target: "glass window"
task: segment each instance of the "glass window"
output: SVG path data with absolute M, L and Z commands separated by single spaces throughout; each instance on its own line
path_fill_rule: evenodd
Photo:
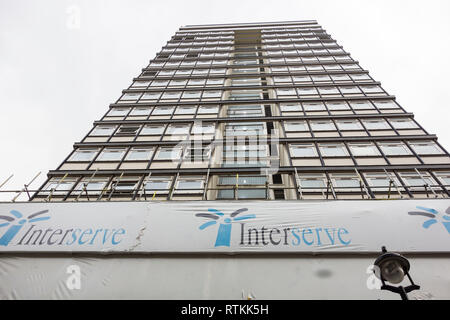
M 354 86 L 342 86 L 341 88 L 340 86 L 340 91 L 345 94 L 356 93 L 361 93 L 360 89 L 358 87 Z
M 311 78 L 308 76 L 293 76 L 292 78 L 295 83 L 300 83 L 311 82 Z M 288 78 L 290 77 L 285 77 Z
M 146 92 L 142 97 L 143 100 L 156 100 L 160 97 L 161 93 L 162 92 Z
M 411 155 L 412 153 L 409 149 L 404 143 L 400 142 L 382 142 L 384 143 L 379 143 L 379 145 L 383 153 L 388 156 L 397 155 Z
M 435 172 L 436 177 L 439 179 L 444 186 L 449 187 L 450 185 L 450 172 Z
M 219 106 L 200 106 L 198 110 L 198 114 L 211 114 L 218 113 Z
M 195 112 L 197 108 L 196 106 L 187 106 L 185 107 L 177 107 L 175 114 L 195 114 Z
M 373 102 L 377 108 L 382 109 L 386 109 L 399 108 L 397 104 L 396 104 L 394 100 L 374 100 Z
M 203 98 L 221 98 L 222 94 L 222 91 L 204 91 L 202 97 Z
M 201 91 L 185 91 L 183 94 L 182 98 L 185 99 L 189 99 L 200 98 L 201 94 Z
M 153 148 L 131 148 L 131 149 L 128 153 L 125 160 L 150 160 L 154 150 Z
M 224 79 L 222 78 L 210 78 L 212 79 L 208 79 L 206 83 L 208 85 L 223 85 L 224 81 Z
M 127 191 L 129 192 L 135 190 L 136 187 L 139 181 L 137 180 L 139 179 L 134 179 L 130 180 L 130 178 L 126 178 L 128 179 L 121 179 L 117 181 L 113 182 L 115 191 Z
M 166 193 L 169 191 L 171 182 L 172 182 L 172 177 L 151 177 L 144 183 L 145 189 L 146 191 L 150 191 L 150 193 L 155 193 L 153 192 L 160 193 Z
M 287 76 L 276 76 L 278 77 L 273 77 L 274 81 L 277 83 L 279 83 L 292 82 L 291 77 Z
M 112 134 L 116 128 L 116 126 L 96 126 L 90 135 L 93 136 L 108 136 Z
M 126 149 L 124 148 L 105 148 L 100 154 L 98 158 L 95 160 L 100 161 L 120 161 L 125 153 Z
M 261 84 L 261 82 L 260 78 L 234 78 L 236 79 L 232 79 L 231 84 L 233 86 L 256 86 Z
M 231 91 L 229 96 L 228 99 L 231 100 L 256 100 L 261 99 L 261 92 L 259 91 L 252 91 L 248 90 L 250 91 Z
M 171 124 L 170 126 L 169 124 L 167 131 L 166 129 L 166 134 L 175 135 L 182 135 L 187 134 L 189 133 L 190 125 L 188 124 Z
M 122 125 L 121 127 L 120 125 L 118 132 L 117 130 L 116 135 L 135 135 L 138 131 L 140 127 L 139 125 Z
M 433 186 L 438 184 L 426 173 L 422 172 L 420 176 L 415 172 L 407 173 L 401 172 L 400 175 L 402 179 L 405 183 L 407 186 L 414 187 L 423 187 L 425 184 Z
M 293 145 L 290 145 L 290 152 L 292 157 L 317 157 L 317 152 L 315 146 L 312 144 L 297 144 Z
M 266 182 L 267 178 L 263 176 L 243 176 L 239 175 L 238 179 L 234 176 L 225 176 L 219 177 L 219 186 L 238 186 L 237 193 L 237 199 L 266 199 L 266 191 L 264 187 Z M 222 189 L 218 191 L 217 199 L 235 199 L 234 189 Z M 259 188 L 249 188 L 249 186 L 259 186 Z
M 181 177 L 177 180 L 175 188 L 175 192 L 184 193 L 203 193 L 204 183 L 204 178 L 202 177 Z
M 365 127 L 369 130 L 386 129 L 390 129 L 390 127 L 388 123 L 383 119 L 367 119 L 362 121 Z
M 364 91 L 362 92 L 369 93 L 376 93 L 383 92 L 383 91 L 380 86 L 374 85 L 376 86 L 370 85 L 372 86 L 360 86 L 360 88 Z
M 152 108 L 144 107 L 137 107 L 135 108 L 134 108 L 130 114 L 130 115 L 135 116 L 145 116 L 149 115 Z
M 219 185 L 226 186 L 245 185 L 243 186 L 256 185 L 265 185 L 266 181 L 267 181 L 267 177 L 263 176 L 253 176 L 239 175 L 238 177 L 234 176 L 220 176 L 219 179 Z
M 140 92 L 134 92 L 130 93 L 124 93 L 120 100 L 130 100 L 134 101 L 138 100 L 142 93 Z
M 190 79 L 188 83 L 189 86 L 203 86 L 205 83 L 206 79 Z
M 322 175 L 303 175 L 299 177 L 299 182 L 302 192 L 308 192 L 320 191 L 324 189 L 326 189 L 327 186 L 325 177 Z
M 257 68 L 233 68 L 232 71 L 234 73 L 259 73 L 259 69 Z M 287 72 L 287 67 L 286 70 Z
M 282 96 L 289 96 L 294 95 L 296 96 L 297 94 L 295 89 L 291 88 L 289 89 L 276 89 L 276 91 L 277 95 Z
M 76 187 L 74 191 L 74 193 L 78 193 L 82 192 L 83 195 L 85 195 L 87 190 L 88 195 L 96 194 L 100 194 L 105 187 L 107 183 L 107 181 L 102 179 L 97 179 L 95 178 L 91 180 L 87 180 L 83 179 Z
M 162 95 L 161 99 L 179 99 L 181 95 L 181 92 L 177 91 L 167 91 Z
M 77 148 L 70 158 L 69 161 L 89 161 L 93 160 L 98 151 L 98 149 L 87 149 L 79 148 L 78 150 Z
M 225 158 L 230 159 L 236 159 L 243 160 L 247 158 L 263 158 L 267 156 L 267 145 L 263 144 L 234 144 L 230 145 L 228 144 L 224 146 L 224 150 L 223 154 Z
M 192 133 L 195 134 L 211 134 L 215 133 L 215 124 L 213 123 L 205 123 L 201 122 L 203 123 L 194 123 L 194 125 L 192 129 Z
M 331 121 L 310 121 L 310 125 L 312 130 L 317 131 L 331 131 L 336 130 L 336 128 L 333 122 Z
M 389 119 L 389 121 L 393 126 L 396 129 L 411 129 L 418 128 L 418 125 L 411 119 L 405 119 L 399 118 L 401 119 Z
M 264 124 L 262 123 L 229 123 L 225 125 L 225 134 L 228 136 L 247 136 L 262 135 L 264 132 Z
M 350 101 L 350 103 L 351 107 L 355 110 L 373 109 L 374 109 L 374 106 L 369 102 L 371 101 Z
M 350 109 L 350 108 L 346 102 L 326 102 L 327 106 L 329 110 L 346 110 Z
M 179 147 L 160 147 L 157 152 L 154 159 L 159 160 L 175 160 L 180 159 L 181 155 L 181 148 Z
M 131 108 L 113 108 L 109 111 L 108 116 L 123 116 L 127 115 L 130 109 Z
M 302 108 L 300 104 L 280 104 L 280 110 L 283 112 L 297 112 L 302 111 Z
M 393 193 L 396 189 L 395 185 L 396 186 L 400 187 L 401 185 L 398 180 L 395 176 L 394 174 L 390 174 L 390 176 L 385 175 L 387 174 L 381 173 L 366 173 L 365 176 L 366 180 L 372 191 L 388 191 L 390 186 Z M 393 183 L 389 182 L 393 180 Z
M 165 126 L 166 125 L 145 125 L 140 134 L 143 135 L 160 135 L 163 133 Z
M 331 78 L 335 81 L 349 81 L 351 80 L 349 76 L 350 75 L 344 74 L 337 74 L 335 75 L 331 75 Z
M 185 84 L 186 86 L 187 80 L 181 79 L 179 80 L 173 80 L 170 82 L 170 86 L 183 86 L 184 88 Z
M 320 94 L 324 95 L 331 94 L 338 94 L 340 93 L 336 87 L 319 87 L 319 90 Z
M 339 175 L 335 174 L 337 175 L 332 175 L 332 178 L 331 178 L 333 185 L 336 189 L 342 189 L 338 191 L 344 191 L 342 192 L 349 191 L 355 191 L 355 188 L 358 192 L 360 189 L 360 181 L 358 177 L 354 176 L 349 176 Z
M 173 112 L 175 107 L 155 107 L 152 113 L 152 115 L 171 115 Z
M 262 107 L 261 105 L 230 105 L 229 107 L 228 105 L 227 113 L 228 117 L 248 117 L 259 116 L 263 116 L 263 112 Z
M 235 60 L 232 62 L 236 65 L 248 65 L 257 64 L 257 60 Z
M 189 146 L 191 147 L 187 147 L 183 158 L 191 162 L 200 162 L 207 161 L 210 157 L 210 153 L 211 149 L 209 147 L 205 146 L 198 146 L 200 147 L 194 146 L 195 147 Z
M 416 153 L 420 155 L 433 154 L 443 154 L 443 152 L 441 149 L 435 142 L 431 141 L 426 141 L 428 142 L 411 142 L 409 143 L 410 145 Z
M 306 103 L 307 102 L 303 103 L 302 104 L 305 111 L 319 111 L 326 110 L 326 109 L 325 105 L 321 102 L 314 103 L 310 102 Z
M 141 80 L 133 82 L 132 86 L 130 87 L 145 88 L 149 85 L 150 81 L 146 80 L 142 81 L 143 80 Z
M 370 143 L 350 143 L 348 145 L 351 151 L 354 156 L 376 156 L 380 155 L 379 151 L 378 150 L 374 144 Z
M 55 179 L 50 180 L 43 189 L 43 191 L 48 191 L 44 193 L 48 193 L 52 190 L 54 190 L 54 194 L 64 194 L 71 190 L 75 182 L 68 179 L 69 180 L 60 181 L 63 179 L 59 178 L 55 178 Z
M 359 121 L 355 120 L 338 120 L 340 121 L 336 121 L 336 123 L 339 129 L 342 130 L 363 130 L 363 128 Z
M 351 78 L 354 80 L 371 80 L 370 76 L 367 74 L 350 74 Z
M 343 144 L 319 144 L 319 148 L 321 153 L 323 157 L 336 157 L 347 156 L 349 155 L 347 151 L 347 150 Z
M 302 122 L 284 122 L 285 129 L 287 132 L 304 131 L 309 131 L 309 129 L 305 121 Z
M 310 87 L 305 87 L 303 88 L 297 88 L 299 95 L 317 95 L 318 93 L 316 88 Z
M 311 78 L 314 82 L 320 82 L 327 81 L 331 81 L 331 80 L 330 76 L 326 75 L 312 75 Z M 340 92 L 334 87 L 319 87 L 319 91 L 322 93 L 338 93 Z M 322 92 L 322 88 L 325 91 L 323 92 Z M 331 90 L 332 92 L 329 91 Z

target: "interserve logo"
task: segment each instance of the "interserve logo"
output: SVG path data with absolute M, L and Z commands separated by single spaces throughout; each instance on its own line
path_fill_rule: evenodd
M 443 225 L 446 229 L 449 234 L 450 234 L 450 206 L 445 212 L 445 214 L 441 214 L 436 210 L 432 208 L 423 207 L 421 206 L 417 206 L 416 208 L 423 211 L 414 211 L 408 212 L 409 215 L 416 216 L 423 216 L 429 218 L 429 219 L 424 222 L 422 226 L 423 226 L 423 228 L 427 229 L 432 225 L 439 223 L 442 223 Z
M 7 222 L 0 224 L 0 228 L 10 226 L 0 239 L 0 246 L 7 246 L 10 242 L 13 239 L 26 223 L 32 223 L 40 221 L 48 220 L 51 218 L 47 216 L 45 217 L 39 217 L 43 214 L 48 213 L 48 210 L 39 211 L 35 213 L 29 215 L 28 217 L 24 218 L 22 213 L 16 210 L 11 210 L 10 213 L 13 216 L 8 216 L 0 215 L 0 219 L 7 221 Z
M 238 216 L 239 214 L 249 210 L 246 208 L 242 208 L 235 211 L 230 214 L 227 218 L 225 214 L 218 210 L 211 208 L 207 210 L 211 213 L 198 213 L 194 216 L 211 219 L 213 220 L 200 225 L 199 229 L 203 230 L 208 227 L 219 224 L 218 230 L 215 243 L 215 247 L 225 246 L 230 247 L 231 234 L 232 226 L 232 222 L 245 220 L 257 217 L 253 214 L 250 214 Z
M 30 214 L 26 218 L 23 213 L 16 210 L 11 210 L 9 215 L 0 215 L 0 246 L 64 246 L 94 246 L 117 245 L 122 242 L 123 238 L 126 234 L 125 228 L 108 228 L 88 225 L 83 227 L 67 226 L 62 225 L 52 220 L 53 224 L 45 223 L 41 224 L 37 222 L 49 220 L 51 216 L 43 216 L 50 210 L 43 210 Z

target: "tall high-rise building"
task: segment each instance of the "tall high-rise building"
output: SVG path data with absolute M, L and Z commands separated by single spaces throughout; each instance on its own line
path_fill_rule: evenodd
M 187 200 L 265 199 L 269 200 L 338 199 L 448 198 L 450 181 L 450 155 L 438 142 L 436 136 L 427 131 L 371 75 L 314 20 L 285 22 L 196 25 L 181 27 L 156 56 L 131 83 L 81 141 L 74 144 L 74 150 L 58 168 L 49 172 L 47 181 L 33 197 L 32 201 Z

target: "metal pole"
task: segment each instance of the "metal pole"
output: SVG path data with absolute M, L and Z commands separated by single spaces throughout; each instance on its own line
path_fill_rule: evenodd
M 301 201 L 303 198 L 303 194 L 301 186 L 300 181 L 298 174 L 297 168 L 295 166 L 294 168 L 295 174 L 295 178 L 297 186 L 297 192 L 300 196 Z M 323 191 L 322 192 L 323 194 Z
M 428 184 L 421 174 L 417 169 L 416 167 L 415 170 L 422 180 L 423 180 L 425 189 L 427 193 L 427 198 L 428 196 L 428 192 L 427 187 L 430 187 L 430 189 L 435 197 L 437 198 L 438 196 L 435 192 L 432 187 L 428 185 Z
M 4 186 L 2 185 L 5 185 L 14 175 L 15 174 L 11 174 L 0 186 L 0 188 Z
M 110 201 L 111 198 L 117 186 L 124 174 L 124 173 L 123 171 L 117 180 L 112 186 L 112 188 L 109 196 L 107 200 Z
M 402 200 L 403 198 L 403 196 L 397 184 L 394 179 L 392 179 L 391 175 L 388 173 L 386 169 L 384 169 L 384 171 L 387 177 L 389 178 L 390 182 L 392 182 L 395 187 L 397 192 L 399 195 Z
M 210 172 L 210 168 L 208 168 L 207 173 L 205 184 L 205 186 L 203 194 L 203 200 L 207 200 L 207 194 L 209 179 Z
M 93 174 L 91 176 L 87 182 L 88 183 L 83 183 L 83 190 L 81 190 L 79 195 L 77 196 L 76 201 L 78 201 L 83 191 L 87 192 L 86 193 L 86 195 L 88 199 L 88 201 L 90 201 L 89 198 L 88 194 L 87 187 L 92 180 L 96 174 L 98 170 L 98 167 Z
M 238 181 L 239 177 L 239 174 L 236 174 L 236 181 L 234 195 L 234 200 L 238 200 L 238 189 L 239 185 Z
M 24 187 L 12 200 L 12 202 L 15 202 L 16 200 L 21 194 L 22 193 L 26 190 L 26 187 Z M 29 183 L 24 185 L 25 186 L 30 186 L 41 173 L 40 171 Z M 9 181 L 9 178 L 8 179 Z

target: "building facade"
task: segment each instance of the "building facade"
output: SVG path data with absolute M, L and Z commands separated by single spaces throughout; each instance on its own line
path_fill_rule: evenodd
M 156 56 L 141 72 L 81 141 L 74 144 L 74 150 L 57 169 L 48 172 L 48 179 L 34 195 L 31 201 L 198 200 L 260 200 L 448 198 L 450 182 L 450 155 L 438 142 L 437 137 L 424 129 L 376 80 L 315 21 L 213 25 L 194 25 L 181 27 Z

